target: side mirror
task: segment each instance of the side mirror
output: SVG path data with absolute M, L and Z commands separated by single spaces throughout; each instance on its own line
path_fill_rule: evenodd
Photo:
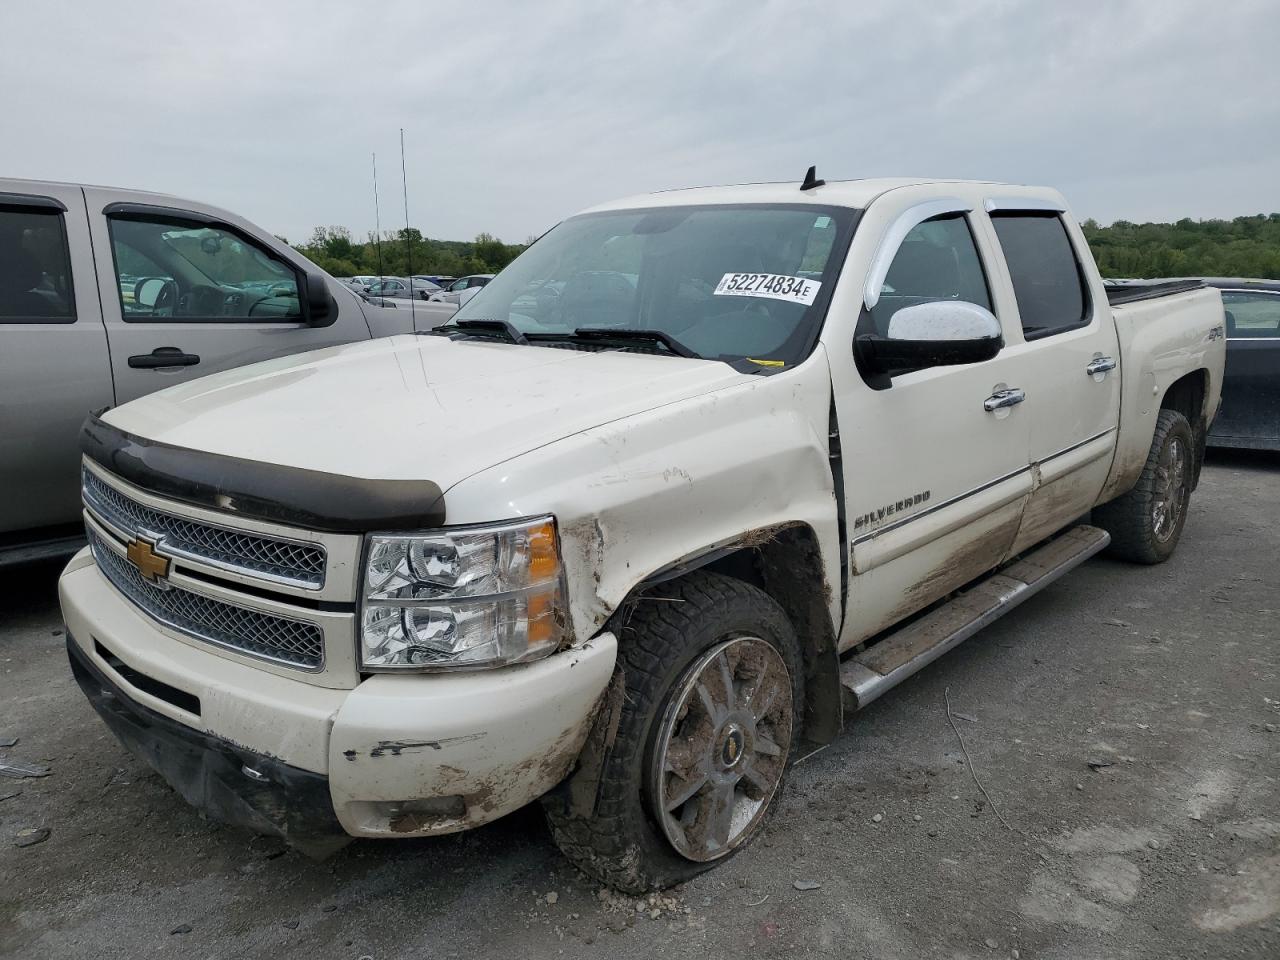
M 134 300 L 137 305 L 154 309 L 161 293 L 164 289 L 167 282 L 164 278 L 150 277 L 136 282 L 134 290 Z
M 887 336 L 869 335 L 858 337 L 855 346 L 862 358 L 878 372 L 890 375 L 935 366 L 975 363 L 994 358 L 1003 346 L 1002 331 L 998 320 L 989 310 L 971 302 L 943 300 L 917 304 L 899 309 L 890 319 Z
M 308 272 L 305 276 L 305 299 L 307 307 L 306 319 L 309 326 L 316 327 L 326 327 L 332 325 L 337 319 L 338 307 L 330 294 L 325 276 L 317 272 Z

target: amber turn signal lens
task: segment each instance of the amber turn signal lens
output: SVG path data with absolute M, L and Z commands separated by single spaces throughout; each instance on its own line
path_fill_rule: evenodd
M 529 529 L 529 582 L 536 583 L 558 576 L 560 566 L 556 538 L 556 531 L 553 523 L 548 522 Z

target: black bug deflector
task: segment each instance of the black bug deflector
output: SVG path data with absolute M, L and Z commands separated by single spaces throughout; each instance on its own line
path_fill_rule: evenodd
M 179 723 L 133 701 L 85 656 L 68 632 L 68 656 L 77 682 L 101 718 L 128 750 L 162 776 L 187 802 L 216 820 L 262 834 L 277 836 L 317 860 L 332 854 L 352 840 L 339 825 L 332 805 L 327 778 L 233 745 Z
M 361 533 L 378 529 L 416 529 L 442 526 L 445 518 L 442 488 L 432 481 L 363 479 L 178 447 L 130 434 L 90 413 L 81 430 L 82 453 L 112 473 L 150 492 L 198 506 L 225 511 L 240 516 L 320 531 Z

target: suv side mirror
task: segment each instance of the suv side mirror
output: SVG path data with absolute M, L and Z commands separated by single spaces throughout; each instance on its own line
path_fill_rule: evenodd
M 865 335 L 857 338 L 855 348 L 864 360 L 880 373 L 891 375 L 936 366 L 975 363 L 994 358 L 1003 346 L 1002 331 L 998 320 L 989 310 L 971 302 L 944 300 L 917 304 L 899 309 L 890 319 L 887 336 Z
M 307 324 L 312 327 L 326 327 L 331 325 L 337 320 L 338 308 L 329 291 L 327 281 L 323 274 L 309 271 L 305 275 L 305 297 L 307 308 Z

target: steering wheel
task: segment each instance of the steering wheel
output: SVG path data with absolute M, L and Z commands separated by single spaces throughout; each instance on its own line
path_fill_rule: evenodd
M 179 292 L 176 282 L 170 278 L 147 277 L 138 280 L 134 286 L 134 307 L 149 308 L 151 316 L 160 316 L 173 315 L 178 302 Z M 154 297 L 151 296 L 151 290 L 155 290 Z
M 209 285 L 199 284 L 191 287 L 189 291 L 180 298 L 179 303 L 182 315 L 194 317 L 219 317 L 223 315 L 225 296 L 222 291 Z

